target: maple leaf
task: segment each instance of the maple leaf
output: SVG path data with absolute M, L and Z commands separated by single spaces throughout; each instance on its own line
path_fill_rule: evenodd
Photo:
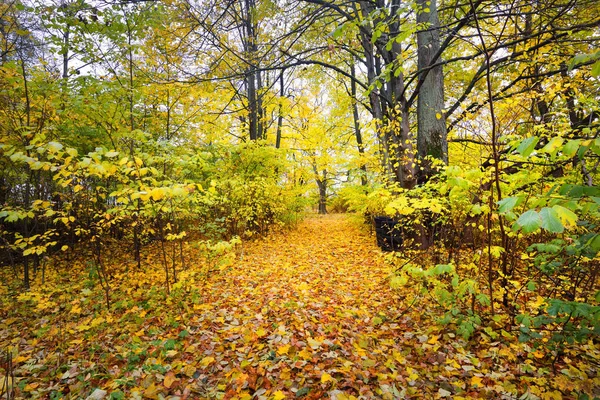
M 279 355 L 283 355 L 287 354 L 290 348 L 290 345 L 283 345 L 278 348 L 277 353 Z
M 471 386 L 480 387 L 482 386 L 482 378 L 477 376 L 473 376 L 470 381 L 470 384 Z
M 333 381 L 333 378 L 327 373 L 323 373 L 321 376 L 321 383 L 325 383 L 331 381 Z
M 276 391 L 273 395 L 272 400 L 282 400 L 286 398 L 286 395 L 281 391 Z

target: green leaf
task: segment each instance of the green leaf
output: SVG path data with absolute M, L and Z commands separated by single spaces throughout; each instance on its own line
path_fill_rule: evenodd
M 527 157 L 532 153 L 539 140 L 539 138 L 535 136 L 523 140 L 517 148 L 517 152 L 522 155 L 522 156 Z
M 485 306 L 489 306 L 491 303 L 489 296 L 483 293 L 478 293 L 480 294 L 476 295 L 477 300 L 483 305 Z
M 396 275 L 390 279 L 390 286 L 392 289 L 396 289 L 401 287 L 407 284 L 408 282 L 408 277 L 404 275 L 400 276 Z
M 505 213 L 512 210 L 513 208 L 522 203 L 523 199 L 524 199 L 523 196 L 515 196 L 511 197 L 505 198 L 497 202 L 499 206 L 498 211 L 501 213 Z
M 542 220 L 542 227 L 548 231 L 554 233 L 561 233 L 564 231 L 564 227 L 561 222 L 556 211 L 552 208 L 545 207 L 540 210 L 539 214 Z
M 586 244 L 591 250 L 597 254 L 600 250 L 600 234 L 596 234 L 587 241 Z
M 534 210 L 529 210 L 521 215 L 516 222 L 517 225 L 522 228 L 524 233 L 530 233 L 538 229 L 542 225 L 542 220 L 538 212 Z
M 109 399 L 112 400 L 123 400 L 125 399 L 125 395 L 122 391 L 119 390 L 111 392 Z
M 343 33 L 345 29 L 346 25 L 344 24 L 342 24 L 336 28 L 332 33 L 331 36 L 335 39 L 339 38 Z
M 581 143 L 581 140 L 569 140 L 563 147 L 562 152 L 565 156 L 569 157 L 573 157 L 577 152 Z
M 564 196 L 568 195 L 569 197 L 578 198 L 582 197 L 584 195 L 583 190 L 583 186 L 579 185 L 567 184 L 565 184 L 560 187 L 559 192 L 560 195 Z
M 594 63 L 591 70 L 591 75 L 595 77 L 596 77 L 600 76 L 600 60 Z
M 578 150 L 577 153 L 577 157 L 581 159 L 585 154 L 586 153 L 590 146 L 590 144 L 586 145 L 581 145 Z
M 600 138 L 597 138 L 591 143 L 590 148 L 596 155 L 600 155 Z
M 439 275 L 452 272 L 455 268 L 450 264 L 445 264 L 447 265 L 441 264 L 437 264 L 434 268 L 430 270 L 430 274 L 433 275 Z

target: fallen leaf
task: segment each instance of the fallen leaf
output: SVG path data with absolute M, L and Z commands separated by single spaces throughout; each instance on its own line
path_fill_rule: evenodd
M 104 400 L 108 393 L 107 392 L 107 391 L 97 388 L 85 399 L 88 400 Z
M 473 376 L 470 381 L 471 386 L 480 387 L 482 387 L 482 378 L 477 376 Z
M 290 345 L 283 345 L 278 348 L 277 353 L 279 355 L 283 355 L 287 354 L 290 348 Z
M 276 391 L 273 395 L 272 399 L 275 400 L 282 400 L 286 398 L 286 395 L 281 391 Z
M 209 357 L 205 357 L 201 360 L 200 365 L 204 366 L 202 367 L 206 367 L 208 366 L 215 361 L 214 357 L 207 356 Z
M 321 383 L 325 383 L 331 381 L 333 381 L 333 378 L 326 372 L 321 375 Z
M 171 387 L 177 380 L 176 376 L 175 375 L 172 371 L 169 371 L 165 376 L 163 384 L 166 388 L 171 388 Z

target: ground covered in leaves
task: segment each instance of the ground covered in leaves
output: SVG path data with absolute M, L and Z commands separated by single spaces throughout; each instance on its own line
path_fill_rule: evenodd
M 425 296 L 391 289 L 388 281 L 391 270 L 369 232 L 352 223 L 347 216 L 310 217 L 296 229 L 246 243 L 233 263 L 209 272 L 202 266 L 205 261 L 188 257 L 189 269 L 182 272 L 170 295 L 165 294 L 160 268 L 152 269 L 153 254 L 148 252 L 145 271 L 124 270 L 114 273 L 111 310 L 107 311 L 100 286 L 86 272 L 86 262 L 71 260 L 72 268 L 49 268 L 46 284 L 24 294 L 15 294 L 3 286 L 0 329 L 0 346 L 13 354 L 16 398 L 163 399 L 274 399 L 473 398 L 528 398 L 559 399 L 577 392 L 598 393 L 598 347 L 592 343 L 570 351 L 552 366 L 552 357 L 520 343 L 510 333 L 499 330 L 495 340 L 481 332 L 467 342 L 436 322 L 436 314 Z M 116 264 L 130 256 L 125 251 L 112 257 Z

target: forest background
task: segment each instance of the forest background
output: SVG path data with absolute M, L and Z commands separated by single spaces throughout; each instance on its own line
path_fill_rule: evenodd
M 600 140 L 599 133 L 600 4 L 593 0 L 504 1 L 403 1 L 250 0 L 214 2 L 193 1 L 2 1 L 0 7 L 0 263 L 3 327 L 6 333 L 16 317 L 59 310 L 78 316 L 84 311 L 72 305 L 63 310 L 57 295 L 76 280 L 99 301 L 92 314 L 119 309 L 129 279 L 147 279 L 149 289 L 173 297 L 189 279 L 206 279 L 230 266 L 247 241 L 296 224 L 309 206 L 320 212 L 353 212 L 366 222 L 384 214 L 398 221 L 404 246 L 385 258 L 391 267 L 387 283 L 395 290 L 427 294 L 439 313 L 437 322 L 467 340 L 485 331 L 494 341 L 515 339 L 533 352 L 542 347 L 553 370 L 568 348 L 578 348 L 578 358 L 597 346 L 600 313 L 598 288 Z M 6 383 L 14 361 L 22 363 L 17 348 L 6 337 Z M 563 396 L 592 396 L 592 388 L 564 388 Z M 597 358 L 583 362 L 598 367 Z

